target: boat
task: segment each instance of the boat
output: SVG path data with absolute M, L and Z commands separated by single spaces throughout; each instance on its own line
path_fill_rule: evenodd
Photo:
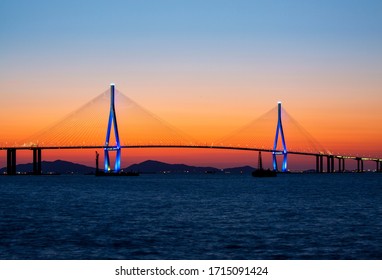
M 259 150 L 258 161 L 258 168 L 252 172 L 252 176 L 257 177 L 275 177 L 277 176 L 277 172 L 274 170 L 267 169 L 263 169 L 262 162 L 261 150 L 260 152 Z

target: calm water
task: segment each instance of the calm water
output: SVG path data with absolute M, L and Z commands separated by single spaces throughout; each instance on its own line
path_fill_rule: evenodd
M 91 176 L 20 176 L 12 177 L 0 176 L 0 259 L 7 259 L 382 259 L 382 174 L 287 174 L 274 178 L 253 178 L 248 175 L 205 174 L 201 175 L 157 175 L 119 178 L 98 178 Z

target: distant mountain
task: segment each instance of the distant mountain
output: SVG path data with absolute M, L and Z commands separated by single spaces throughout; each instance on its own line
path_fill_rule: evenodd
M 124 169 L 130 171 L 134 171 L 142 173 L 161 173 L 165 172 L 178 173 L 184 173 L 189 172 L 193 173 L 220 172 L 220 169 L 215 168 L 211 167 L 201 167 L 191 166 L 183 164 L 170 164 L 152 160 L 148 160 L 138 164 L 134 164 Z
M 254 171 L 255 169 L 254 167 L 248 166 L 241 166 L 243 167 L 239 167 L 227 168 L 223 170 L 226 173 L 250 173 Z
M 44 173 L 48 173 L 52 172 L 64 174 L 73 173 L 84 174 L 88 173 L 95 172 L 95 168 L 84 165 L 74 163 L 66 161 L 61 160 L 57 160 L 52 162 L 47 161 L 43 161 L 41 162 L 42 172 Z M 32 172 L 33 170 L 33 165 L 32 163 L 29 163 L 25 164 L 18 164 L 16 168 L 17 172 Z M 6 167 L 0 169 L 0 173 L 2 173 L 6 172 Z
M 177 173 L 217 173 L 221 172 L 232 173 L 249 173 L 255 169 L 250 166 L 246 166 L 230 168 L 227 168 L 223 170 L 212 167 L 200 167 L 181 164 L 171 164 L 152 160 L 148 160 L 138 164 L 134 164 L 124 169 L 126 171 L 133 171 L 143 173 L 162 173 L 166 172 Z M 62 160 L 57 160 L 52 162 L 48 161 L 42 161 L 42 173 L 52 173 L 69 174 L 73 173 L 78 174 L 86 174 L 95 172 L 95 168 L 84 165 Z M 33 171 L 33 163 L 28 163 L 26 164 L 17 164 L 17 172 L 25 173 Z M 0 169 L 0 173 L 6 172 L 6 167 Z

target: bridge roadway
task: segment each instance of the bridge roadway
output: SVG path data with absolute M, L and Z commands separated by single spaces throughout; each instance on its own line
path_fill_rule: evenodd
M 106 148 L 110 150 L 117 149 L 117 146 L 93 145 L 84 145 L 82 146 L 28 146 L 0 147 L 0 150 L 7 150 L 7 174 L 16 174 L 16 150 L 33 150 L 33 174 L 41 174 L 41 150 L 53 150 L 82 149 L 104 149 Z M 324 157 L 327 157 L 327 163 L 326 172 L 330 173 L 335 172 L 334 159 L 338 159 L 338 172 L 345 172 L 345 159 L 357 160 L 357 172 L 363 172 L 363 161 L 372 161 L 376 162 L 376 172 L 382 172 L 382 158 L 377 158 L 363 157 L 344 155 L 336 155 L 324 153 L 305 152 L 293 151 L 289 151 L 286 153 L 290 154 L 306 156 L 312 156 L 316 157 L 316 172 L 321 174 L 324 170 Z M 282 154 L 283 150 L 279 150 L 260 148 L 233 146 L 198 145 L 124 145 L 119 148 L 128 149 L 155 148 L 175 148 L 198 149 L 214 149 L 227 150 L 250 151 L 267 152 L 271 153 Z

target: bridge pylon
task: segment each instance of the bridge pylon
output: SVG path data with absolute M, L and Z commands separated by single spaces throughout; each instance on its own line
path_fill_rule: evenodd
M 111 95 L 110 104 L 110 111 L 109 115 L 107 131 L 106 136 L 104 152 L 104 172 L 111 172 L 109 152 L 116 152 L 116 155 L 114 168 L 114 172 L 119 172 L 121 164 L 121 148 L 118 130 L 117 119 L 115 109 L 115 85 L 111 83 L 110 88 L 110 97 Z M 116 143 L 115 146 L 110 146 L 110 135 L 113 124 L 113 129 Z
M 277 155 L 283 155 L 282 167 L 281 171 L 284 172 L 288 171 L 287 166 L 287 153 L 288 155 L 286 144 L 282 123 L 282 116 L 281 103 L 279 100 L 278 105 L 278 119 L 274 143 L 273 152 L 273 169 L 277 171 L 278 171 L 277 160 Z M 283 150 L 280 152 L 276 152 L 278 143 L 279 133 L 281 136 L 282 146 Z

